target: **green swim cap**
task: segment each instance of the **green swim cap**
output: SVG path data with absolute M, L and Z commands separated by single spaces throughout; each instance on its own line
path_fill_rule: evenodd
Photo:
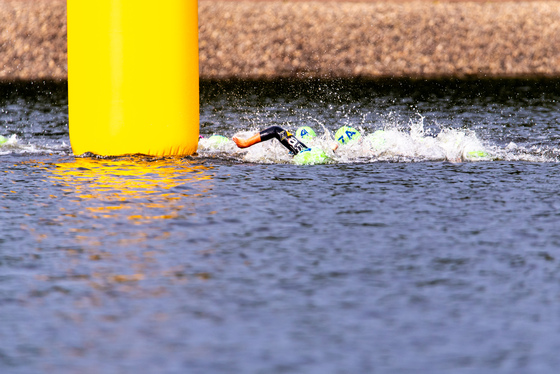
M 302 126 L 297 129 L 295 135 L 298 139 L 303 140 L 310 140 L 316 137 L 317 136 L 314 130 L 310 127 L 306 126 Z
M 323 164 L 327 162 L 329 158 L 322 149 L 318 148 L 308 148 L 295 155 L 293 159 L 294 163 L 300 165 L 319 164 Z
M 373 133 L 366 136 L 366 139 L 369 140 L 369 141 L 371 145 L 375 150 L 379 150 L 384 148 L 386 144 L 385 133 L 386 132 L 382 130 L 378 130 Z
M 347 126 L 342 126 L 344 127 L 339 128 L 335 134 L 335 140 L 339 142 L 339 143 L 343 145 L 347 145 L 352 143 L 356 141 L 361 138 L 361 134 L 359 131 L 354 128 Z
M 8 139 L 0 135 L 0 145 L 1 145 L 7 142 L 8 140 Z
M 218 147 L 229 142 L 229 138 L 219 135 L 211 135 L 213 136 L 209 137 L 207 141 L 208 143 L 207 147 L 213 148 L 217 148 Z
M 473 158 L 484 158 L 489 157 L 489 154 L 483 151 L 472 151 L 467 153 L 467 156 Z

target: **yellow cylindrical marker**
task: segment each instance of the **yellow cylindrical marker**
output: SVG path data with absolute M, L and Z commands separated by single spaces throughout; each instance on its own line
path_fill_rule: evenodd
M 199 126 L 198 34 L 198 0 L 139 1 L 135 0 L 101 0 L 95 1 L 67 0 L 68 33 L 68 68 L 70 140 L 74 154 L 92 153 L 107 156 L 139 153 L 158 156 L 167 155 L 187 155 L 195 152 L 198 144 Z

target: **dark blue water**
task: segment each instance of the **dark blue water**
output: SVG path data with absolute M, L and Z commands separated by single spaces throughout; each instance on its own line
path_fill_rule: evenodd
M 242 152 L 230 144 L 200 147 L 198 155 L 184 158 L 123 157 L 106 159 L 72 156 L 68 143 L 66 86 L 53 84 L 3 86 L 2 91 L 1 134 L 10 139 L 0 150 L 0 373 L 555 373 L 560 365 L 560 208 L 559 188 L 560 81 L 409 81 L 201 82 L 201 132 L 206 138 L 215 133 L 230 137 L 274 124 L 294 129 L 304 124 L 314 127 L 325 140 L 342 124 L 355 126 L 365 135 L 381 129 L 390 135 L 390 149 L 377 150 L 364 144 L 339 151 L 326 165 L 294 165 L 280 145 L 271 142 Z M 466 148 L 476 145 L 489 155 L 481 158 L 467 157 Z

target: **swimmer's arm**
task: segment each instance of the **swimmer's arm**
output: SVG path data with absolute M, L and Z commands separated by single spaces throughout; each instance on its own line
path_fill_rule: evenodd
M 239 148 L 246 148 L 258 143 L 262 141 L 261 138 L 260 133 L 258 133 L 247 139 L 242 139 L 236 136 L 235 135 L 232 139 L 236 144 Z
M 263 130 L 258 133 L 247 139 L 243 139 L 235 137 L 231 139 L 236 143 L 239 148 L 246 148 L 258 143 L 262 141 L 266 141 L 275 138 L 282 142 L 282 139 L 279 134 L 286 131 L 281 128 L 277 126 L 272 126 Z

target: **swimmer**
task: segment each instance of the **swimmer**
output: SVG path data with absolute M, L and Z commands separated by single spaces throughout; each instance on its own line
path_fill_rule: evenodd
M 301 165 L 322 164 L 329 162 L 330 158 L 322 149 L 317 147 L 311 149 L 295 136 L 282 128 L 278 126 L 272 126 L 254 135 L 247 139 L 242 139 L 238 137 L 231 138 L 239 148 L 246 148 L 258 143 L 275 138 L 294 155 L 293 163 Z M 301 136 L 304 140 L 310 140 L 316 136 L 313 130 L 307 127 L 299 128 L 296 134 Z M 338 148 L 338 143 L 336 143 L 330 148 L 334 151 Z
M 292 134 L 278 126 L 272 126 L 265 129 L 246 139 L 242 139 L 235 136 L 232 139 L 239 148 L 246 148 L 258 143 L 275 138 L 292 153 L 296 155 L 300 152 L 308 148 L 305 144 L 300 141 Z
M 294 155 L 294 156 L 303 151 L 309 149 L 309 147 L 299 140 L 292 134 L 278 126 L 271 126 L 246 139 L 242 139 L 235 136 L 232 139 L 239 148 L 246 148 L 258 143 L 275 138 Z M 333 144 L 332 150 L 335 151 L 339 144 Z

